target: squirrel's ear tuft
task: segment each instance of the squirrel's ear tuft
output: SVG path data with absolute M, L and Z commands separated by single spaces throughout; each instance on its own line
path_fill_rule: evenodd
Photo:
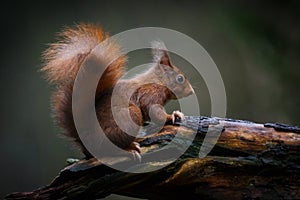
M 157 63 L 162 64 L 167 66 L 172 67 L 169 54 L 168 55 L 168 51 L 165 45 L 162 41 L 157 40 L 152 42 L 151 43 L 153 58 L 154 62 Z

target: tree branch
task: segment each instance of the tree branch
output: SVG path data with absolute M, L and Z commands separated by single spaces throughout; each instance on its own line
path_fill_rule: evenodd
M 118 194 L 127 196 L 151 199 L 176 199 L 184 197 L 190 199 L 225 199 L 240 199 L 244 198 L 277 199 L 287 198 L 296 199 L 300 197 L 300 127 L 272 123 L 260 124 L 247 121 L 217 118 L 201 117 L 186 117 L 184 123 L 173 125 L 165 125 L 159 133 L 152 134 L 138 140 L 142 149 L 142 160 L 150 159 L 148 165 L 159 165 L 161 161 L 153 162 L 156 153 L 160 153 L 160 147 L 173 140 L 175 145 L 171 146 L 169 150 L 180 149 L 182 144 L 188 136 L 195 134 L 195 138 L 185 154 L 171 164 L 157 171 L 142 174 L 121 172 L 101 164 L 97 159 L 81 160 L 66 167 L 49 185 L 31 192 L 19 192 L 8 195 L 5 199 L 91 199 L 102 198 L 112 194 Z M 222 132 L 213 149 L 205 158 L 199 158 L 199 151 L 206 135 L 209 140 L 214 130 L 220 130 L 220 126 Z M 147 132 L 155 132 L 155 127 L 147 128 Z

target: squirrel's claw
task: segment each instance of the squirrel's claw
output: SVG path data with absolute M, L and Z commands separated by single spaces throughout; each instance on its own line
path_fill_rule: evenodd
M 172 115 L 171 116 L 173 125 L 175 122 L 176 118 L 181 119 L 179 120 L 184 120 L 184 118 L 185 118 L 183 113 L 179 111 L 173 111 Z
M 141 162 L 141 157 L 140 153 L 139 153 L 136 151 L 132 151 L 133 159 L 136 161 Z

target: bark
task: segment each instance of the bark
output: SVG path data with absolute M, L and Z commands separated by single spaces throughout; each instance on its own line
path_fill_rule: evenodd
M 182 197 L 192 199 L 300 199 L 300 127 L 272 123 L 260 124 L 247 121 L 217 118 L 201 117 L 186 117 L 185 122 L 174 125 L 166 125 L 157 133 L 152 134 L 138 140 L 142 148 L 142 159 L 147 165 L 138 166 L 141 168 L 158 165 L 167 160 L 168 152 L 180 150 L 190 136 L 195 136 L 189 148 L 178 160 L 159 170 L 147 173 L 129 173 L 117 171 L 102 164 L 96 159 L 81 160 L 66 167 L 60 173 L 49 185 L 31 192 L 20 192 L 9 194 L 5 199 L 90 199 L 103 198 L 111 194 L 115 194 L 148 199 L 182 199 Z M 165 160 L 155 161 L 156 155 L 162 155 L 161 147 L 169 143 L 173 140 L 173 145 L 163 150 L 166 156 Z M 199 158 L 199 149 L 208 149 L 216 142 L 211 152 L 203 158 Z M 147 128 L 147 132 L 156 132 L 155 127 Z M 217 134 L 220 129 L 220 136 L 217 141 L 213 136 Z

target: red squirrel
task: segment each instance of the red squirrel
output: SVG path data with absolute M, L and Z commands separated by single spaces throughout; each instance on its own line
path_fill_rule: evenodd
M 138 83 L 144 82 L 150 79 L 152 83 L 142 85 L 135 91 L 130 99 L 129 106 L 130 115 L 132 119 L 138 126 L 142 126 L 145 121 L 151 120 L 156 123 L 164 122 L 169 123 L 174 123 L 175 118 L 184 118 L 184 116 L 180 111 L 175 111 L 171 114 L 167 114 L 163 107 L 168 100 L 180 98 L 188 96 L 195 92 L 186 77 L 178 68 L 171 63 L 169 54 L 163 42 L 157 41 L 152 43 L 152 50 L 155 64 L 149 70 L 130 79 L 125 80 L 119 80 L 125 73 L 125 67 L 127 59 L 125 55 L 121 53 L 121 47 L 113 41 L 106 45 L 98 59 L 101 59 L 101 56 L 112 57 L 116 55 L 122 55 L 107 67 L 98 84 L 95 96 L 95 106 L 99 124 L 108 138 L 117 146 L 132 153 L 140 159 L 140 148 L 138 143 L 134 142 L 135 138 L 132 134 L 128 135 L 117 126 L 113 117 L 111 109 L 111 104 L 112 90 L 116 85 L 118 81 L 120 81 L 122 86 L 121 92 L 127 93 L 127 89 Z M 48 81 L 52 84 L 56 85 L 56 90 L 53 94 L 52 99 L 52 107 L 56 123 L 62 128 L 64 134 L 78 145 L 83 153 L 88 158 L 93 157 L 83 144 L 78 135 L 73 118 L 72 111 L 72 95 L 74 82 L 77 74 L 80 68 L 90 53 L 96 46 L 109 37 L 100 26 L 91 24 L 80 24 L 70 28 L 66 28 L 59 34 L 59 38 L 57 42 L 50 45 L 48 49 L 43 54 L 44 65 L 41 70 L 46 73 Z M 148 114 L 151 107 L 151 115 Z M 177 91 L 175 95 L 172 91 Z

